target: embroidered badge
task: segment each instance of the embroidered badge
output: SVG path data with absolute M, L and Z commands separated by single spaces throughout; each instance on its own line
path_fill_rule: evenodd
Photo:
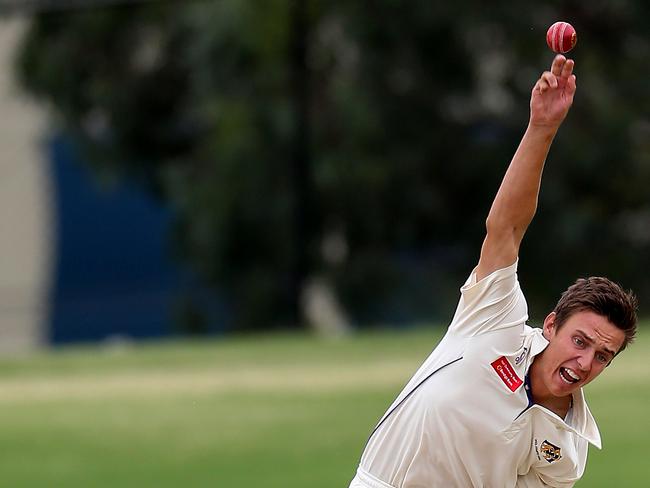
M 540 449 L 541 453 L 544 458 L 548 463 L 552 463 L 558 460 L 562 457 L 561 454 L 561 448 L 552 444 L 547 439 L 541 444 Z
M 517 375 L 509 361 L 503 356 L 491 363 L 491 365 L 497 374 L 509 389 L 513 392 L 523 384 L 523 382 Z

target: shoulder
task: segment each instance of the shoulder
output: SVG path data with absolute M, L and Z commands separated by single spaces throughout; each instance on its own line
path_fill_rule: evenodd
M 475 268 L 460 290 L 461 296 L 449 330 L 459 332 L 469 335 L 515 326 L 523 326 L 528 317 L 526 301 L 519 284 L 517 273 L 518 260 L 507 266 L 496 270 L 479 280 Z
M 480 265 L 475 267 L 461 289 L 461 293 L 464 295 L 481 293 L 481 291 L 493 288 L 497 286 L 508 290 L 518 283 L 518 277 L 517 273 L 518 267 L 518 258 L 515 261 L 508 265 L 496 269 L 482 276 L 479 269 Z

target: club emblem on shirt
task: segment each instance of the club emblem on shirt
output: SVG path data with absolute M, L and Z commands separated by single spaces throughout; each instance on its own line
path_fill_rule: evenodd
M 561 454 L 561 448 L 552 444 L 547 439 L 541 444 L 540 449 L 541 453 L 544 458 L 548 463 L 552 463 L 558 460 L 562 457 Z

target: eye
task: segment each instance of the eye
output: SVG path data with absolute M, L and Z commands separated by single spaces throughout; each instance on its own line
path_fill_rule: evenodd
M 575 336 L 573 339 L 574 342 L 577 346 L 582 347 L 585 345 L 584 341 L 579 337 Z
M 601 353 L 600 353 L 596 355 L 596 357 L 597 361 L 602 364 L 606 364 L 608 361 L 608 357 L 605 355 Z

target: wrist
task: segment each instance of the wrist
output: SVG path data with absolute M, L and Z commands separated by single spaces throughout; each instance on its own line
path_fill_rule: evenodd
M 547 124 L 537 123 L 530 121 L 525 133 L 539 137 L 553 139 L 559 129 L 560 124 Z

